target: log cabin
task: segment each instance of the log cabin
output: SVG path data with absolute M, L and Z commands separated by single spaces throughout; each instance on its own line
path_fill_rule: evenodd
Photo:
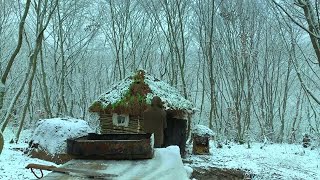
M 188 120 L 191 120 L 191 116 L 195 113 L 196 109 L 192 103 L 181 95 L 177 89 L 147 73 L 143 70 L 138 70 L 138 71 L 128 76 L 114 85 L 108 90 L 97 98 L 89 107 L 89 111 L 93 113 L 98 113 L 100 125 L 100 133 L 104 134 L 109 133 L 144 133 L 143 126 L 143 113 L 151 103 L 151 99 L 155 96 L 159 96 L 163 104 L 163 107 L 167 114 L 167 128 L 165 131 L 165 137 L 164 142 L 165 146 L 174 145 L 179 145 L 182 154 L 184 154 L 188 127 Z

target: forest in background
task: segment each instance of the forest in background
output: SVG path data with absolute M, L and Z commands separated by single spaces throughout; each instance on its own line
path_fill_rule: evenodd
M 320 101 L 319 67 L 320 63 L 320 20 L 318 0 L 294 0 L 290 1 L 262 0 L 150 0 L 146 1 L 132 0 L 23 0 L 14 1 L 0 0 L 0 68 L 1 76 L 0 99 L 0 123 L 1 132 L 11 125 L 16 132 L 16 140 L 18 140 L 22 129 L 32 127 L 38 119 L 65 116 L 70 116 L 90 121 L 94 116 L 88 113 L 88 108 L 95 98 L 107 90 L 110 86 L 138 69 L 144 69 L 151 74 L 177 88 L 183 96 L 192 101 L 199 110 L 192 118 L 193 125 L 202 124 L 211 128 L 217 135 L 218 140 L 231 139 L 241 143 L 251 141 L 289 142 L 300 142 L 304 133 L 311 134 L 315 139 L 320 137 L 319 109 Z

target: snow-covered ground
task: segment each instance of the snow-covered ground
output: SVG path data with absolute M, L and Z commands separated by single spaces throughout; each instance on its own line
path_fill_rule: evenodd
M 4 148 L 0 157 L 0 179 L 16 180 L 23 179 L 35 179 L 35 177 L 30 170 L 25 168 L 29 164 L 31 163 L 47 165 L 55 165 L 54 163 L 34 158 L 28 157 L 23 151 L 28 147 L 28 143 L 32 140 L 34 144 L 39 144 L 39 146 L 49 154 L 53 155 L 61 153 L 65 153 L 66 145 L 65 139 L 70 138 L 82 136 L 92 131 L 88 125 L 88 123 L 82 120 L 71 118 L 54 118 L 52 119 L 45 119 L 38 122 L 34 131 L 28 130 L 24 130 L 20 136 L 20 140 L 18 144 L 9 144 L 10 140 L 14 138 L 14 135 L 17 128 L 7 128 L 4 133 L 4 139 L 5 141 Z M 51 172 L 43 171 L 44 175 L 46 175 Z M 40 176 L 40 171 L 34 170 L 39 173 Z
M 155 157 L 149 161 L 141 161 L 140 166 L 138 161 L 120 161 L 117 163 L 116 161 L 110 161 L 111 164 L 116 162 L 116 163 L 106 170 L 107 174 L 108 173 L 118 174 L 114 172 L 122 172 L 118 179 L 126 179 L 126 177 L 140 177 L 137 179 L 154 179 L 156 175 L 161 179 L 168 179 L 167 177 L 175 176 L 175 179 L 180 180 L 188 179 L 187 174 L 184 170 L 180 157 L 179 152 L 179 148 L 176 146 L 171 146 L 164 149 L 159 149 L 155 151 Z M 5 144 L 4 149 L 0 157 L 0 180 L 15 180 L 36 179 L 36 177 L 32 174 L 30 170 L 24 168 L 30 163 L 34 163 L 38 164 L 60 166 L 53 163 L 29 157 L 19 150 L 17 149 L 22 149 L 28 146 L 26 142 L 31 138 L 33 133 L 30 131 L 23 131 L 21 143 L 15 144 L 10 144 L 8 143 L 13 136 L 13 132 L 11 129 L 7 129 L 4 133 L 5 140 Z M 152 172 L 154 173 L 144 174 L 146 169 L 154 169 L 148 172 Z M 47 171 L 43 171 L 44 175 L 47 175 L 51 172 Z M 130 172 L 127 172 L 129 166 L 132 166 Z M 40 171 L 35 170 L 38 175 L 40 175 Z M 57 140 L 52 139 L 53 141 Z
M 36 179 L 35 177 L 30 170 L 25 168 L 28 164 L 33 163 L 41 164 L 46 165 L 55 165 L 54 163 L 45 161 L 39 159 L 31 158 L 25 155 L 21 150 L 22 149 L 27 147 L 28 146 L 27 141 L 31 137 L 32 133 L 31 131 L 22 131 L 20 143 L 16 144 L 9 144 L 9 141 L 14 137 L 14 133 L 11 128 L 7 128 L 4 133 L 4 137 L 5 141 L 4 148 L 0 156 L 0 179 L 3 180 L 19 180 Z M 43 171 L 44 175 L 46 175 L 50 172 L 47 171 Z M 40 172 L 36 170 L 35 172 L 39 173 L 40 176 Z
M 320 179 L 320 148 L 310 149 L 312 148 L 303 148 L 302 145 L 290 144 L 270 144 L 264 145 L 261 143 L 252 143 L 251 148 L 247 148 L 247 144 L 243 145 L 234 144 L 224 145 L 223 148 L 216 148 L 213 140 L 210 143 L 210 155 L 189 155 L 186 159 L 187 162 L 191 162 L 190 167 L 197 167 L 206 168 L 215 167 L 231 169 L 238 169 L 243 170 L 249 174 L 254 174 L 253 179 L 266 180 L 277 179 L 281 179 L 285 180 L 292 179 L 313 180 Z
M 264 145 L 260 143 L 252 143 L 250 148 L 248 149 L 246 145 L 231 144 L 225 145 L 219 149 L 215 147 L 214 141 L 211 141 L 210 155 L 188 155 L 185 161 L 192 164 L 185 164 L 188 174 L 192 172 L 192 169 L 188 168 L 188 166 L 192 168 L 196 167 L 207 168 L 213 167 L 241 169 L 245 171 L 249 174 L 255 174 L 254 179 L 264 180 L 277 179 L 281 179 L 285 180 L 290 179 L 296 179 L 309 180 L 320 179 L 320 149 L 303 148 L 302 145 L 286 144 L 270 144 Z M 27 143 L 33 133 L 33 132 L 26 130 L 22 132 L 21 139 L 19 144 L 10 144 L 8 143 L 15 133 L 9 128 L 4 132 L 5 144 L 2 154 L 0 156 L 0 179 L 5 180 L 36 179 L 30 170 L 24 168 L 30 163 L 35 163 L 47 165 L 56 165 L 53 163 L 28 157 L 21 151 L 17 150 L 19 149 L 27 147 Z M 49 173 L 48 171 L 43 171 L 45 175 Z M 171 163 L 170 159 L 165 163 Z

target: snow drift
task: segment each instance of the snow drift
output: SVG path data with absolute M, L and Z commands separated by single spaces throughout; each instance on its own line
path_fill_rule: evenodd
M 37 126 L 32 136 L 32 146 L 36 146 L 40 149 L 45 151 L 49 154 L 53 155 L 58 154 L 62 154 L 66 153 L 66 140 L 70 138 L 74 138 L 84 136 L 88 134 L 89 132 L 93 132 L 86 121 L 78 119 L 70 118 L 54 118 L 52 119 L 48 119 L 40 120 L 37 124 Z

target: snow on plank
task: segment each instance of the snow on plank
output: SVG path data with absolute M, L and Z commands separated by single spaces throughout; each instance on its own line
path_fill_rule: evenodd
M 187 174 L 182 162 L 179 149 L 177 146 L 170 146 L 166 148 L 156 148 L 154 158 L 146 160 L 96 160 L 72 160 L 60 167 L 67 168 L 88 171 L 92 171 L 97 173 L 111 175 L 115 177 L 115 175 L 117 180 L 138 179 L 148 180 L 149 179 L 164 179 L 187 180 L 188 178 Z M 79 175 L 75 173 L 71 175 L 64 174 L 55 172 L 52 172 L 42 179 L 48 180 L 59 179 L 74 179 Z M 105 178 L 113 179 L 109 177 Z M 80 178 L 83 179 L 83 176 Z

